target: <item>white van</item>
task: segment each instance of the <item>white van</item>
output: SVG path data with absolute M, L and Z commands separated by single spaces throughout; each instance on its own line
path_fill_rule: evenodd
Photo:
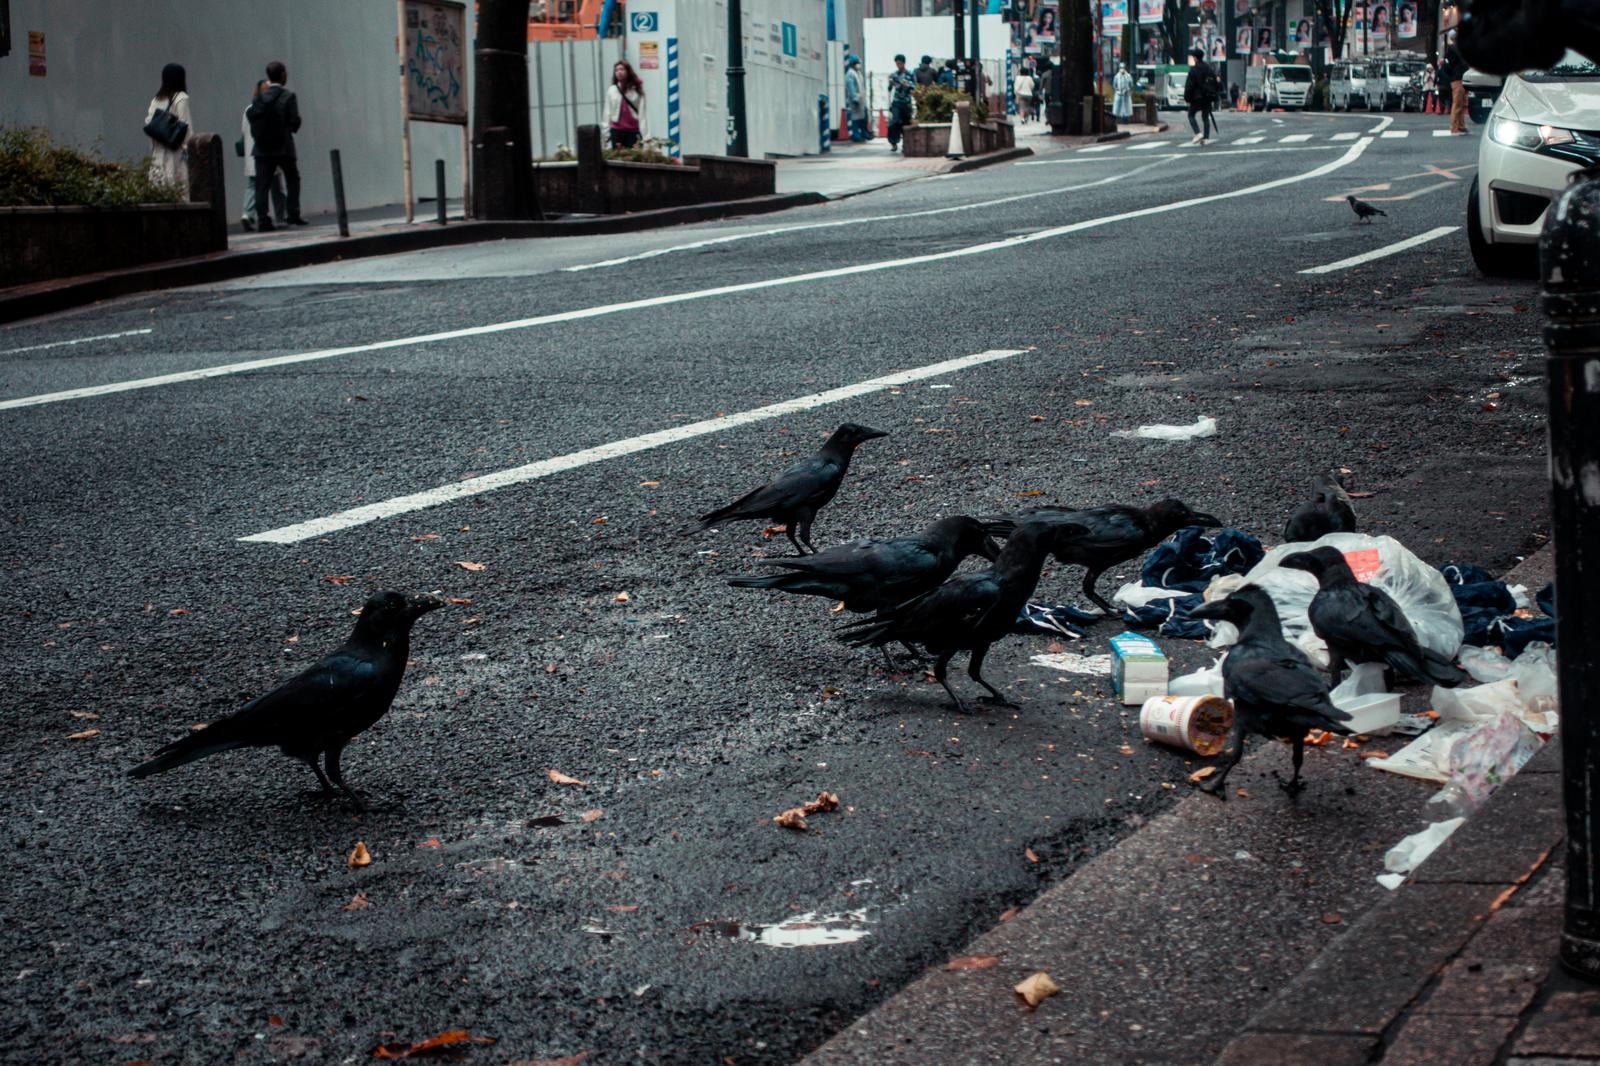
M 1286 64 L 1247 67 L 1245 88 L 1252 110 L 1285 109 L 1304 109 L 1313 83 L 1313 75 L 1310 66 Z
M 1358 100 L 1362 107 L 1368 107 L 1365 73 L 1366 60 L 1341 59 L 1332 64 L 1329 73 L 1329 106 L 1331 110 L 1351 110 Z
M 1366 70 L 1365 84 L 1369 89 L 1366 102 L 1369 109 L 1384 111 L 1405 109 L 1405 95 L 1412 76 L 1420 74 L 1425 67 L 1425 60 L 1420 56 L 1394 56 L 1371 61 Z

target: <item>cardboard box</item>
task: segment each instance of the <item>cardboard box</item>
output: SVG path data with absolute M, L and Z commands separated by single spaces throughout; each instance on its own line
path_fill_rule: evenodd
M 1139 634 L 1125 632 L 1110 639 L 1113 687 L 1124 705 L 1142 705 L 1149 697 L 1167 694 L 1168 672 L 1168 660 L 1158 645 L 1152 640 Z

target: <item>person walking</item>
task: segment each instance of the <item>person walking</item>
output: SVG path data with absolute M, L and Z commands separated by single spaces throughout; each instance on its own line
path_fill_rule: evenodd
M 178 185 L 188 197 L 188 172 L 186 148 L 192 127 L 189 96 L 187 92 L 185 68 L 177 63 L 163 66 L 160 87 L 147 108 L 144 124 L 148 127 L 158 111 L 164 110 L 184 126 L 180 140 L 172 145 L 151 138 L 151 151 L 150 174 L 153 179 L 171 185 Z
M 286 222 L 291 225 L 302 226 L 307 224 L 301 215 L 301 178 L 298 170 L 294 135 L 302 127 L 296 96 L 286 88 L 287 72 L 283 62 L 273 61 L 266 65 L 267 87 L 256 94 L 246 113 L 253 141 L 252 151 L 255 161 L 255 207 L 258 227 L 263 233 L 277 229 L 268 213 L 272 185 L 276 174 L 281 171 L 287 188 Z
M 1129 122 L 1132 118 L 1131 94 L 1133 87 L 1133 79 L 1126 65 L 1122 64 L 1113 80 L 1114 97 L 1113 114 L 1118 122 Z
M 950 58 L 939 72 L 937 82 L 941 86 L 948 88 L 957 88 L 956 61 Z
M 867 119 L 867 108 L 859 57 L 852 55 L 847 58 L 845 77 L 845 100 L 848 119 L 848 131 L 851 142 L 860 143 L 868 140 Z
M 905 55 L 899 54 L 893 58 L 897 69 L 889 74 L 888 80 L 891 99 L 888 127 L 888 138 L 891 151 L 899 151 L 904 126 L 912 122 L 915 82 L 912 73 L 907 69 Z
M 1218 78 L 1205 59 L 1205 52 L 1197 47 L 1190 51 L 1191 64 L 1184 88 L 1184 96 L 1187 107 L 1188 120 L 1194 133 L 1190 145 L 1203 146 L 1214 128 L 1214 121 L 1210 113 L 1218 94 Z
M 246 230 L 255 231 L 257 224 L 255 207 L 256 199 L 255 184 L 256 162 L 253 152 L 254 142 L 249 120 L 248 104 L 241 115 L 241 133 L 238 143 L 239 153 L 244 157 L 244 199 L 241 223 Z M 286 197 L 281 174 L 274 174 L 271 186 L 271 212 L 277 226 L 281 226 L 287 223 Z M 260 94 L 268 88 L 269 83 L 264 79 L 257 83 L 254 94 Z
M 612 149 L 634 148 L 648 138 L 645 114 L 645 98 L 642 80 L 626 60 L 618 60 L 613 66 L 613 78 L 606 91 L 606 115 L 609 143 Z
M 1466 69 L 1466 63 L 1456 43 L 1456 32 L 1453 28 L 1447 35 L 1447 45 L 1444 56 L 1440 64 L 1438 78 L 1442 92 L 1449 96 L 1450 104 L 1450 132 L 1454 135 L 1466 135 L 1467 96 L 1463 79 Z
M 1014 81 L 1014 93 L 1018 108 L 1020 123 L 1025 124 L 1032 120 L 1033 113 L 1033 98 L 1035 87 L 1035 80 L 1029 68 L 1024 68 Z
M 1424 113 L 1436 113 L 1438 101 L 1437 86 L 1437 77 L 1434 64 L 1430 62 L 1425 66 L 1422 76 L 1423 107 Z
M 934 68 L 932 57 L 928 55 L 923 55 L 919 64 L 914 73 L 915 79 L 918 87 L 925 87 L 936 82 L 939 72 Z

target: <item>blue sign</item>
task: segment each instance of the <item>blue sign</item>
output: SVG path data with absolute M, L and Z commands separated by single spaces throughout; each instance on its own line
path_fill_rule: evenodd
M 630 13 L 630 28 L 633 33 L 649 33 L 658 32 L 658 13 L 653 11 L 636 11 Z
M 798 56 L 798 40 L 797 27 L 794 23 L 782 22 L 781 26 L 782 36 L 782 51 L 785 56 L 794 57 Z

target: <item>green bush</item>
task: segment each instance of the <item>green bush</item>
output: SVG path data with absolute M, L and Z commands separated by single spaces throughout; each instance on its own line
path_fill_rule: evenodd
M 935 83 L 915 89 L 913 95 L 915 103 L 915 121 L 919 123 L 948 123 L 954 120 L 956 104 L 970 99 L 967 93 Z
M 179 202 L 185 197 L 182 188 L 151 178 L 147 160 L 117 163 L 52 142 L 48 131 L 38 127 L 0 127 L 0 206 L 84 206 L 119 207 L 147 203 Z

